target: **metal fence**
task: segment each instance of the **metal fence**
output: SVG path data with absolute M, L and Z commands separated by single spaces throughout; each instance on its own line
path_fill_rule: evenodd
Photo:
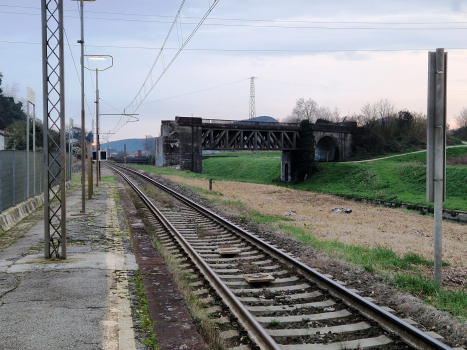
M 15 206 L 19 203 L 24 201 L 44 191 L 44 158 L 42 152 L 29 152 L 29 178 L 27 171 L 27 151 L 0 151 L 0 213 L 11 207 Z M 67 156 L 67 180 L 71 180 L 71 163 Z M 56 163 L 49 165 L 52 167 L 59 167 Z M 53 181 L 52 186 L 58 185 L 60 183 Z

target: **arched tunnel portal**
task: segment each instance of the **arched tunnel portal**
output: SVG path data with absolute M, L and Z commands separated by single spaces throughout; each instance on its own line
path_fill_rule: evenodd
M 315 158 L 319 161 L 339 161 L 339 148 L 338 143 L 333 137 L 329 136 L 324 136 L 319 139 L 315 147 Z

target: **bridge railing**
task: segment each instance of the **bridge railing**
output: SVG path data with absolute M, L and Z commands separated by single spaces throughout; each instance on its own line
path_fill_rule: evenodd
M 237 120 L 233 120 L 211 119 L 203 119 L 202 122 L 204 124 L 220 124 L 224 125 L 227 124 L 231 124 L 245 126 L 271 126 L 300 127 L 300 123 L 291 123 L 269 122 L 262 122 L 258 121 L 240 120 L 242 121 Z

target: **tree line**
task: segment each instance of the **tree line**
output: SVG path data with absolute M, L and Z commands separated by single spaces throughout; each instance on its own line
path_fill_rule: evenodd
M 18 93 L 19 89 L 17 84 L 2 86 L 3 75 L 0 71 L 0 129 L 5 129 L 7 134 L 5 148 L 8 150 L 26 150 L 27 144 L 26 140 L 27 116 L 25 109 L 26 100 L 18 97 Z M 43 127 L 41 118 L 36 118 L 35 124 L 29 115 L 29 140 L 30 150 L 33 150 L 33 141 L 35 141 L 36 148 L 39 152 L 43 147 Z M 80 154 L 81 134 L 81 128 L 74 127 L 71 135 L 67 131 L 67 144 L 70 136 L 75 139 L 74 146 L 75 154 Z M 49 128 L 49 132 L 54 139 L 58 139 L 60 134 L 55 130 Z M 87 142 L 92 142 L 94 133 L 87 131 L 85 137 Z M 33 138 L 33 129 L 35 132 L 35 140 Z
M 359 112 L 342 118 L 337 108 L 332 110 L 328 107 L 319 106 L 315 100 L 299 98 L 290 115 L 283 119 L 283 122 L 291 122 L 295 123 L 306 120 L 312 123 L 343 123 L 351 128 L 352 136 L 352 150 L 353 158 L 364 159 L 374 156 L 390 153 L 410 152 L 426 148 L 426 135 L 427 121 L 426 114 L 413 111 L 396 109 L 394 102 L 385 99 L 381 99 L 375 102 L 365 104 Z M 447 134 L 448 144 L 460 144 L 461 140 L 467 140 L 467 108 L 464 108 L 456 119 L 459 129 Z

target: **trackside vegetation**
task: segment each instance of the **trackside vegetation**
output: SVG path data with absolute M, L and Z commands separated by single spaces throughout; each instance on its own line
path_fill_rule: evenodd
M 280 182 L 280 152 L 236 152 L 236 153 L 216 153 L 203 161 L 203 174 L 196 174 L 189 172 L 149 166 L 134 166 L 141 169 L 162 175 L 175 175 L 192 178 L 211 178 L 215 180 L 233 181 L 280 185 L 301 190 L 373 199 L 380 199 L 413 204 L 431 206 L 425 202 L 426 153 L 422 152 L 369 162 L 351 163 L 319 163 L 319 169 L 310 179 L 298 184 Z M 192 187 L 193 190 L 205 196 L 215 204 L 223 204 L 242 215 L 241 221 L 268 225 L 273 230 L 289 236 L 305 244 L 332 256 L 360 266 L 369 272 L 379 273 L 387 277 L 387 282 L 402 290 L 409 292 L 423 299 L 427 303 L 447 311 L 463 320 L 467 320 L 467 293 L 463 290 L 441 290 L 430 280 L 420 274 L 419 270 L 433 265 L 433 261 L 424 259 L 416 254 L 410 253 L 400 256 L 390 249 L 383 247 L 372 247 L 346 244 L 336 241 L 321 240 L 315 235 L 313 226 L 300 227 L 289 222 L 289 218 L 270 216 L 249 209 L 245 203 L 228 201 L 222 198 L 222 194 Z M 467 191 L 467 165 L 447 166 L 447 200 L 443 206 L 448 209 L 467 211 L 467 200 L 464 195 Z M 456 147 L 447 149 L 447 160 L 467 158 L 467 147 Z
M 223 157 L 210 157 L 203 161 L 203 176 L 214 179 L 279 185 L 301 190 L 345 196 L 384 200 L 432 207 L 432 204 L 425 201 L 426 181 L 426 168 L 425 163 L 426 153 L 422 152 L 367 162 L 319 163 L 319 170 L 314 172 L 312 177 L 303 182 L 295 184 L 280 182 L 280 152 L 240 152 L 238 153 L 222 153 Z M 447 184 L 447 198 L 443 208 L 447 209 L 467 211 L 467 199 L 464 194 L 467 193 L 467 166 L 459 165 L 448 165 L 446 170 Z M 467 157 L 467 147 L 454 147 L 447 149 L 448 164 L 451 159 Z

